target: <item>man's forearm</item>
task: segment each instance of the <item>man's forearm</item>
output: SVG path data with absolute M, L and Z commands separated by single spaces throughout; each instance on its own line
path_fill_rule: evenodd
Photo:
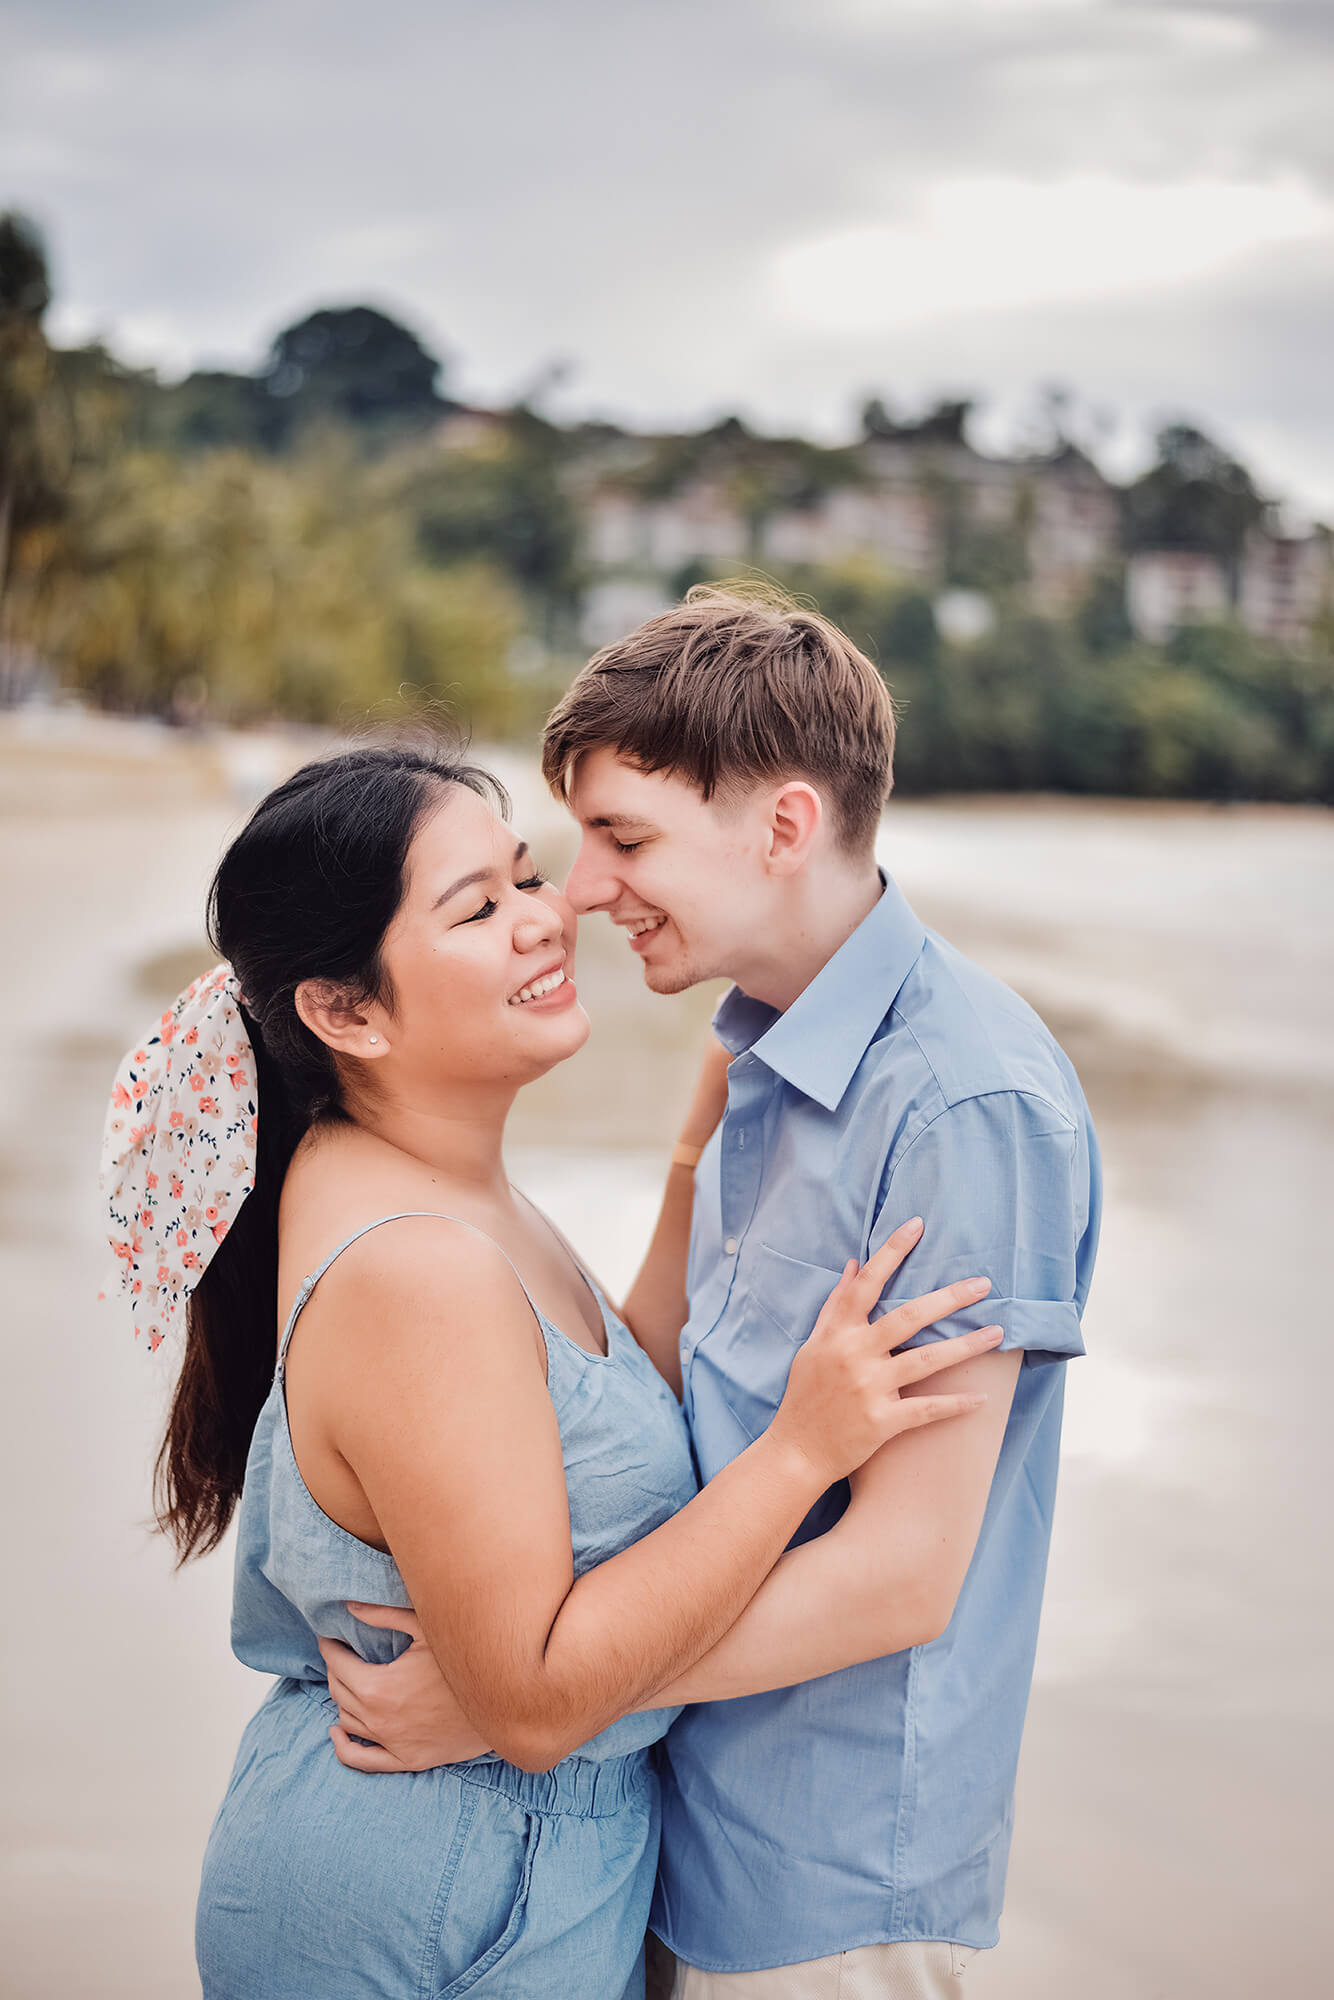
M 624 1317 L 636 1339 L 678 1399 L 681 1393 L 680 1335 L 688 1313 L 685 1281 L 693 1202 L 693 1172 L 684 1166 L 671 1166 L 655 1231 L 641 1268 L 624 1303 Z
M 901 1551 L 896 1560 L 872 1562 L 855 1534 L 840 1534 L 841 1523 L 828 1533 L 784 1555 L 736 1622 L 707 1654 L 655 1697 L 655 1706 L 727 1699 L 792 1685 L 928 1641 L 935 1636 L 918 1568 Z
M 853 1476 L 850 1507 L 829 1533 L 785 1554 L 729 1631 L 660 1697 L 664 1703 L 727 1699 L 803 1681 L 933 1640 L 948 1624 L 976 1546 L 1022 1357 L 1014 1351 L 991 1353 L 937 1376 L 935 1388 L 986 1396 L 984 1405 L 967 1416 L 894 1439 Z
M 675 1162 L 670 1166 L 656 1228 L 642 1266 L 625 1301 L 624 1316 L 634 1336 L 678 1398 L 682 1392 L 679 1340 L 688 1315 L 686 1280 L 694 1191 L 693 1167 Z M 728 1052 L 711 1035 L 680 1137 L 682 1143 L 697 1153 L 709 1142 L 726 1105 Z

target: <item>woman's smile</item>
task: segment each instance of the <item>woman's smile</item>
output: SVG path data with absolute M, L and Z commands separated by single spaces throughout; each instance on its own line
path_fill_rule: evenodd
M 553 1012 L 577 1003 L 577 992 L 573 979 L 561 965 L 546 973 L 536 976 L 509 999 L 507 1004 L 512 1007 L 521 1006 L 528 1010 Z

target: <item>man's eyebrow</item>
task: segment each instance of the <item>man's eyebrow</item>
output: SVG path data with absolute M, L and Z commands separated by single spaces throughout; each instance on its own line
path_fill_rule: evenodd
M 585 822 L 591 828 L 618 831 L 630 828 L 648 828 L 653 823 L 643 816 L 623 814 L 594 815 Z
M 492 879 L 496 872 L 493 867 L 485 867 L 470 872 L 459 878 L 436 898 L 432 906 L 432 912 L 467 888 Z M 527 843 L 522 841 L 517 844 L 512 859 L 511 866 L 520 861 L 529 852 Z

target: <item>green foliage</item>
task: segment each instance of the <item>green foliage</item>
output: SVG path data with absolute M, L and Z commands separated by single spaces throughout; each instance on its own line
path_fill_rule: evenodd
M 371 307 L 357 306 L 319 311 L 279 332 L 257 374 L 202 370 L 173 385 L 155 385 L 142 413 L 148 442 L 181 452 L 233 447 L 284 454 L 309 449 L 311 441 L 332 432 L 356 438 L 364 450 L 373 453 L 434 428 L 452 405 L 440 389 L 442 364 L 407 327 Z
M 12 556 L 1 635 L 49 661 L 67 683 L 107 706 L 241 721 L 277 715 L 319 721 L 360 714 L 407 684 L 442 697 L 473 726 L 502 731 L 534 724 L 543 690 L 510 675 L 511 652 L 527 621 L 519 585 L 542 567 L 509 518 L 426 557 L 408 480 L 393 455 L 367 456 L 367 430 L 429 407 L 437 419 L 436 363 L 394 324 L 370 313 L 317 315 L 276 343 L 278 357 L 304 356 L 310 381 L 290 399 L 302 413 L 281 456 L 265 450 L 264 384 L 237 375 L 197 375 L 170 390 L 121 367 L 100 347 L 51 353 L 33 313 L 10 308 L 0 314 L 0 494 L 7 498 Z M 40 287 L 0 229 L 0 297 L 45 301 Z M 532 515 L 543 514 L 529 451 L 504 496 L 528 490 Z M 378 397 L 357 388 L 364 362 L 381 381 Z
M 553 659 L 573 665 L 583 575 L 576 494 L 595 485 L 604 464 L 645 501 L 706 479 L 759 531 L 768 515 L 867 476 L 855 453 L 755 435 L 734 418 L 692 437 L 640 442 L 590 426 L 565 432 L 523 406 L 441 434 L 440 366 L 406 329 L 365 307 L 315 314 L 281 334 L 261 375 L 199 374 L 168 388 L 97 347 L 51 351 L 41 326 L 50 291 L 40 239 L 21 218 L 0 216 L 0 657 L 44 658 L 69 685 L 110 706 L 185 716 L 350 720 L 408 687 L 441 697 L 466 721 L 490 733 L 535 729 L 558 687 Z M 993 630 L 973 644 L 949 643 L 938 630 L 932 598 L 863 554 L 831 567 L 791 569 L 778 580 L 825 611 L 880 666 L 900 711 L 897 780 L 904 791 L 1045 788 L 1128 795 L 1334 800 L 1334 624 L 1327 615 L 1300 654 L 1258 644 L 1237 624 L 1185 628 L 1163 649 L 1132 641 L 1119 570 L 1098 577 L 1071 619 L 1037 618 L 1023 604 L 1028 494 L 1007 524 L 978 525 L 955 492 L 947 460 L 961 439 L 968 408 L 953 403 L 910 426 L 868 407 L 869 435 L 928 444 L 925 479 L 946 523 L 947 581 L 986 590 L 998 614 Z M 1159 463 L 1126 496 L 1130 540 L 1204 549 L 1233 562 L 1260 506 L 1247 473 L 1198 432 L 1179 424 L 1161 434 Z M 672 580 L 679 594 L 711 573 L 691 561 Z
M 371 307 L 323 309 L 282 331 L 274 340 L 266 366 L 257 380 L 262 432 L 270 443 L 288 446 L 310 428 L 333 422 L 381 434 L 417 428 L 440 418 L 447 405 L 437 389 L 442 366 L 406 327 Z
M 193 373 L 178 384 L 161 388 L 149 417 L 149 430 L 154 443 L 186 452 L 237 447 L 255 450 L 270 439 L 273 428 L 267 423 L 262 390 L 252 377 L 214 371 Z
M 233 451 L 179 458 L 133 447 L 80 468 L 72 483 L 64 532 L 47 568 L 33 616 L 41 644 L 69 682 L 105 705 L 168 714 L 181 709 L 238 721 L 278 715 L 323 722 L 359 712 L 408 681 L 439 692 L 480 726 L 504 727 L 513 717 L 505 662 L 522 620 L 518 600 L 495 566 L 474 563 L 432 572 L 414 560 L 409 525 L 368 502 L 362 467 L 350 452 L 292 465 Z
M 971 399 L 939 401 L 921 419 L 901 421 L 895 420 L 881 396 L 874 396 L 864 402 L 860 411 L 863 437 L 892 439 L 906 442 L 957 445 L 963 442 L 968 420 L 974 405 Z
M 1127 490 L 1123 501 L 1128 547 L 1178 549 L 1213 555 L 1231 568 L 1239 561 L 1247 530 L 1260 519 L 1264 507 L 1247 470 L 1193 426 L 1181 423 L 1166 426 L 1157 436 L 1158 462 Z
M 1028 581 L 1029 569 L 1026 534 L 1019 523 L 991 524 L 957 520 L 947 539 L 946 580 L 952 586 L 976 590 L 991 595 L 1003 594 Z
M 1083 602 L 1077 610 L 1075 623 L 1080 639 L 1088 652 L 1096 657 L 1120 651 L 1129 646 L 1134 636 L 1126 606 L 1125 577 L 1122 570 L 1111 570 L 1095 577 Z
M 36 227 L 24 217 L 13 211 L 0 212 L 0 324 L 13 319 L 25 320 L 35 325 L 40 323 L 50 302 L 51 293 L 44 246 Z
M 418 550 L 425 561 L 439 566 L 482 557 L 500 565 L 532 602 L 538 623 L 547 628 L 572 609 L 577 593 L 578 522 L 560 479 L 560 433 L 528 411 L 514 411 L 505 427 L 473 449 L 421 452 L 388 473 L 398 503 L 413 515 Z
M 849 450 L 819 446 L 803 439 L 762 437 L 751 432 L 739 418 L 730 417 L 702 432 L 659 439 L 640 468 L 623 483 L 645 500 L 669 499 L 694 482 L 713 483 L 747 523 L 756 550 L 764 522 L 778 510 L 814 506 L 836 487 L 858 483 L 865 474 Z
M 0 214 L 0 605 L 29 536 L 59 518 L 66 442 L 53 399 L 54 369 L 41 324 L 51 295 L 41 237 L 26 219 L 12 212 Z
M 987 637 L 968 646 L 947 644 L 938 633 L 930 599 L 864 561 L 835 569 L 787 571 L 783 584 L 830 616 L 877 663 L 894 697 L 899 716 L 895 785 L 903 793 L 1040 789 L 1127 796 L 1334 801 L 1334 657 L 1328 647 L 1297 656 L 1262 647 L 1236 625 L 1186 627 L 1165 650 L 1132 642 L 1113 578 L 1099 580 L 1082 610 L 1070 622 L 1008 610 Z
M 1334 670 L 1307 662 L 1300 690 L 1291 686 L 1298 663 L 1287 659 L 1282 674 L 1241 634 L 1235 636 L 1227 673 L 1173 659 L 1148 646 L 1132 646 L 1112 654 L 1092 654 L 1071 625 L 1029 617 L 1011 617 L 977 646 L 943 649 L 933 671 L 884 669 L 904 712 L 897 762 L 904 791 L 1049 789 L 1128 796 L 1334 800 L 1327 744 L 1334 739 Z

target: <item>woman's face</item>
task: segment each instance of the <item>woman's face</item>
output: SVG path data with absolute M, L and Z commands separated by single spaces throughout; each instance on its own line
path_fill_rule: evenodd
M 578 1051 L 590 1033 L 588 1019 L 578 1001 L 572 978 L 577 919 L 562 895 L 540 876 L 525 845 L 484 800 L 460 785 L 450 786 L 440 806 L 421 823 L 408 854 L 403 899 L 383 941 L 382 958 L 393 987 L 393 1012 L 383 1014 L 384 1046 L 399 1091 L 465 1084 L 520 1085 Z

